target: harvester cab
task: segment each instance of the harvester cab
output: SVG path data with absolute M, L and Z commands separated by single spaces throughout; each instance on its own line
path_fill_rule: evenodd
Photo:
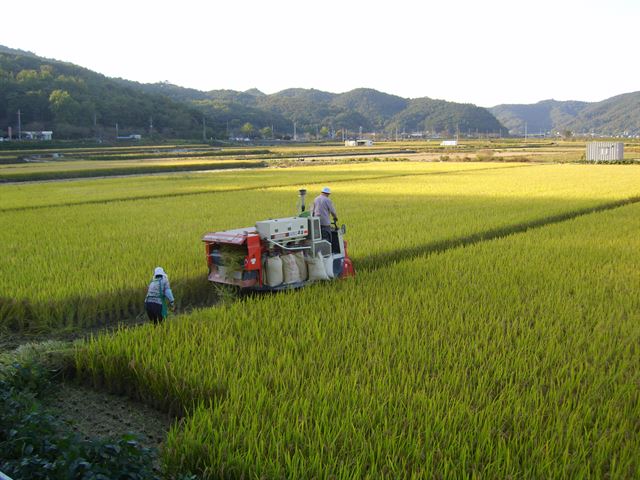
M 233 285 L 245 290 L 274 291 L 302 287 L 316 280 L 329 280 L 355 276 L 355 270 L 347 251 L 347 243 L 344 237 L 346 230 L 345 224 L 339 227 L 334 222 L 330 241 L 323 239 L 319 217 L 312 216 L 305 206 L 306 189 L 300 189 L 297 206 L 297 216 L 259 221 L 252 227 L 207 233 L 203 238 L 206 248 L 206 255 L 209 271 L 208 280 L 215 283 Z

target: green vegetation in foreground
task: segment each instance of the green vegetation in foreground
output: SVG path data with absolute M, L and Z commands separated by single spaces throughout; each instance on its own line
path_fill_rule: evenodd
M 13 352 L 0 355 L 0 470 L 15 479 L 46 480 L 78 480 L 114 478 L 136 480 L 160 479 L 151 462 L 158 455 L 155 451 L 141 446 L 136 438 L 131 435 L 109 439 L 83 438 L 55 416 L 46 405 L 46 398 L 56 387 L 55 381 L 72 358 L 72 346 L 56 342 L 47 342 L 39 345 L 26 345 Z
M 93 339 L 77 350 L 76 361 L 80 374 L 98 384 L 171 409 L 188 411 L 185 422 L 170 432 L 163 458 L 169 471 L 199 471 L 203 478 L 241 477 L 294 478 L 436 478 L 637 478 L 640 474 L 640 438 L 637 434 L 640 405 L 638 350 L 640 343 L 640 257 L 640 204 L 634 204 L 503 238 L 359 273 L 353 280 L 314 286 L 301 291 L 253 298 L 194 313 L 157 326 L 148 325 Z

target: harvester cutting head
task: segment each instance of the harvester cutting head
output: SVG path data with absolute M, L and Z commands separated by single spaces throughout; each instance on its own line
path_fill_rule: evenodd
M 234 285 L 244 289 L 259 290 L 278 290 L 301 287 L 316 280 L 342 278 L 356 274 L 347 252 L 347 243 L 343 237 L 346 232 L 345 225 L 339 228 L 334 224 L 331 233 L 331 242 L 322 238 L 319 217 L 311 216 L 305 206 L 306 189 L 300 189 L 297 207 L 298 216 L 259 221 L 252 227 L 208 233 L 204 236 L 209 274 L 208 278 L 211 282 Z

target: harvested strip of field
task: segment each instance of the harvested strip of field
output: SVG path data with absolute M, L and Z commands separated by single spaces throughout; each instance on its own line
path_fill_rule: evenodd
M 254 168 L 267 166 L 266 162 L 255 160 L 208 160 L 203 159 L 197 160 L 181 160 L 175 159 L 162 161 L 158 160 L 148 161 L 131 160 L 107 161 L 98 163 L 90 161 L 69 161 L 52 163 L 44 163 L 25 165 L 0 167 L 0 182 L 19 182 L 92 177 L 187 171 L 206 170 L 217 170 L 243 168 Z
M 206 267 L 200 238 L 204 232 L 254 225 L 257 220 L 293 214 L 297 186 L 112 203 L 106 204 L 0 213 L 0 242 L 6 246 L 6 254 L 0 258 L 0 326 L 10 330 L 33 330 L 86 327 L 133 317 L 141 313 L 144 290 L 151 272 L 156 265 L 163 265 L 170 274 L 180 308 L 203 304 L 212 298 L 212 289 L 205 279 Z M 458 172 L 454 175 L 431 175 L 368 179 L 337 184 L 334 191 L 340 219 L 348 225 L 349 250 L 356 264 L 381 256 L 401 260 L 406 251 L 419 251 L 426 244 L 448 243 L 452 245 L 469 236 L 541 221 L 559 215 L 626 200 L 640 195 L 640 170 L 632 166 L 603 167 L 571 165 L 550 165 L 531 168 L 514 168 Z
M 396 264 L 382 271 L 362 272 L 355 280 L 314 286 L 302 291 L 255 298 L 195 313 L 158 326 L 149 325 L 92 340 L 77 352 L 77 365 L 81 375 L 104 387 L 134 395 L 164 408 L 191 412 L 184 424 L 170 432 L 164 459 L 171 470 L 199 472 L 203 477 L 336 478 L 388 477 L 393 478 L 471 477 L 502 478 L 636 478 L 639 472 L 640 373 L 637 358 L 640 341 L 640 256 L 640 205 L 635 204 L 500 239 Z
M 269 149 L 243 148 L 221 148 L 199 145 L 184 145 L 182 146 L 142 146 L 120 147 L 78 148 L 64 148 L 20 149 L 4 152 L 0 151 L 0 165 L 17 165 L 27 163 L 49 161 L 63 161 L 67 159 L 76 160 L 80 159 L 85 160 L 99 161 L 173 158 L 178 157 L 183 159 L 212 156 L 236 156 L 266 154 L 270 153 Z
M 511 168 L 515 166 L 496 163 L 479 164 L 475 163 L 421 163 L 393 162 L 382 164 L 352 164 L 294 167 L 256 171 L 230 172 L 218 172 L 213 176 L 196 172 L 179 175 L 131 178 L 78 180 L 57 184 L 45 183 L 33 185 L 18 184 L 0 185 L 1 202 L 0 211 L 17 210 L 50 206 L 64 206 L 113 201 L 171 197 L 225 191 L 244 191 L 277 186 L 302 186 L 318 183 L 348 182 L 355 180 L 374 178 L 386 178 L 415 175 L 443 174 L 471 170 L 481 170 L 497 168 Z

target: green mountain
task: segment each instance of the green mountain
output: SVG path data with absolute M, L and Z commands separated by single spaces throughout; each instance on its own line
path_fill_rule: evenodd
M 452 134 L 456 132 L 473 134 L 477 132 L 482 134 L 489 133 L 506 135 L 506 129 L 488 110 L 469 104 L 462 104 L 426 98 L 411 99 L 407 107 L 392 118 L 388 124 L 388 129 L 411 132 L 416 131 L 425 131 Z
M 617 96 L 598 102 L 561 101 L 549 100 L 543 101 L 530 105 L 500 105 L 489 109 L 511 133 L 520 135 L 524 134 L 526 126 L 528 133 L 570 131 L 576 134 L 592 134 L 600 136 L 628 136 L 640 134 L 640 91 Z
M 635 136 L 640 135 L 640 91 L 620 95 L 595 103 L 589 104 L 584 108 L 571 120 L 566 123 L 566 127 L 573 132 L 582 133 L 594 133 L 605 136 L 612 135 Z
M 205 92 L 165 84 L 137 85 L 147 92 L 162 93 L 175 100 L 186 101 L 201 108 L 223 109 L 228 120 L 235 116 L 242 119 L 230 122 L 235 128 L 247 121 L 259 127 L 273 125 L 276 131 L 293 133 L 293 123 L 297 126 L 299 132 L 315 133 L 320 126 L 333 130 L 342 129 L 354 132 L 362 128 L 364 132 L 375 131 L 394 132 L 396 128 L 400 131 L 430 130 L 440 132 L 455 132 L 458 125 L 461 132 L 497 132 L 506 130 L 486 109 L 467 104 L 461 104 L 425 98 L 412 100 L 366 88 L 361 88 L 340 94 L 336 94 L 313 89 L 292 88 L 268 95 L 254 89 L 244 92 L 229 90 L 216 90 Z M 219 118 L 214 111 L 208 110 L 207 115 Z
M 556 130 L 564 130 L 569 123 L 586 107 L 590 104 L 586 102 L 572 101 L 566 101 L 547 100 L 529 105 L 524 104 L 500 105 L 489 109 L 503 125 L 508 128 L 511 134 L 520 135 L 524 134 L 526 129 L 528 133 L 550 132 Z
M 115 136 L 117 123 L 119 134 L 149 134 L 151 122 L 153 126 L 152 132 L 166 137 L 183 138 L 197 138 L 202 136 L 201 113 L 191 105 L 175 101 L 162 94 L 145 93 L 118 80 L 112 79 L 83 68 L 67 63 L 39 57 L 29 53 L 3 48 L 0 52 L 0 135 L 6 134 L 9 126 L 13 128 L 14 135 L 18 134 L 18 110 L 22 130 L 53 130 L 55 139 L 96 137 L 111 138 Z
M 174 85 L 164 82 L 149 84 L 110 78 L 68 63 L 39 57 L 29 52 L 0 47 L 0 135 L 6 134 L 8 125 L 17 133 L 17 111 L 21 113 L 22 130 L 53 130 L 56 139 L 72 138 L 115 137 L 117 123 L 120 134 L 137 133 L 145 135 L 151 133 L 165 137 L 201 138 L 203 122 L 208 137 L 245 136 L 249 134 L 271 136 L 271 128 L 278 137 L 292 135 L 295 125 L 299 134 L 306 132 L 312 135 L 333 130 L 345 129 L 351 132 L 427 130 L 441 132 L 452 132 L 459 128 L 461 132 L 497 132 L 503 127 L 485 108 L 433 99 L 407 99 L 370 89 L 362 88 L 339 94 L 312 89 L 293 88 L 267 95 L 255 89 L 242 92 L 231 90 L 214 90 L 206 92 Z
M 367 123 L 371 123 L 374 129 L 379 130 L 384 129 L 391 118 L 405 109 L 408 105 L 408 100 L 397 96 L 384 93 L 372 89 L 360 88 L 336 96 L 332 101 L 333 105 L 341 110 L 352 111 L 357 113 L 368 119 Z

